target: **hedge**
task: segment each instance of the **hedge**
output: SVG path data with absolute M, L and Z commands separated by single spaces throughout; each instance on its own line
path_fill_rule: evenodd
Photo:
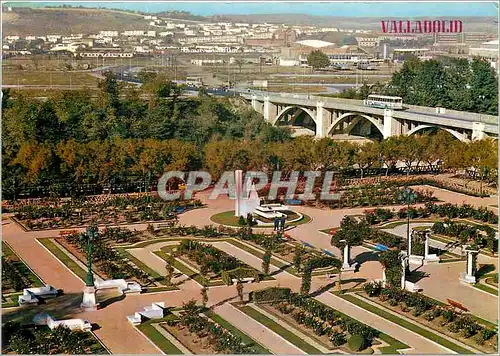
M 268 302 L 282 300 L 289 300 L 291 295 L 291 288 L 270 287 L 268 288 L 252 292 L 251 295 L 252 300 L 256 302 Z

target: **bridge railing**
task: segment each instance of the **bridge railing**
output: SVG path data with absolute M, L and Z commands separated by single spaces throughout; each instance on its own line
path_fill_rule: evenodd
M 497 116 L 445 109 L 444 113 L 440 114 L 436 112 L 436 108 L 411 105 L 404 104 L 405 107 L 411 110 L 414 114 L 418 115 L 419 113 L 423 114 L 427 113 L 440 116 L 441 115 L 445 118 L 451 118 L 462 119 L 467 121 L 480 122 L 485 124 L 496 125 L 498 124 L 498 118 Z M 248 93 L 242 93 L 249 95 L 256 95 L 259 99 L 263 99 L 265 97 L 269 97 L 271 100 L 279 98 L 290 98 L 303 101 L 299 104 L 307 104 L 304 100 L 322 101 L 325 103 L 341 103 L 345 105 L 364 106 L 363 100 L 335 98 L 306 94 L 282 93 L 277 93 L 262 91 L 255 91 L 255 90 Z M 348 109 L 355 109 L 354 106 Z

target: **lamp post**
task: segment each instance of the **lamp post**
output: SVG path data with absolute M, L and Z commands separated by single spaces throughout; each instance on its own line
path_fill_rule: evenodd
M 96 303 L 95 290 L 94 279 L 92 271 L 92 252 L 93 242 L 98 236 L 98 229 L 96 225 L 92 225 L 87 228 L 86 234 L 87 240 L 87 249 L 86 253 L 87 263 L 87 274 L 85 288 L 84 286 L 83 299 L 81 304 L 81 308 L 85 311 L 93 311 L 97 310 L 98 304 Z
M 411 245 L 410 238 L 410 216 L 409 211 L 410 205 L 412 205 L 416 200 L 416 196 L 417 198 L 415 191 L 408 187 L 404 187 L 406 188 L 399 194 L 399 200 L 407 205 L 407 255 L 410 256 L 410 243 Z
M 87 271 L 86 286 L 94 286 L 94 280 L 92 272 L 92 241 L 97 238 L 98 234 L 97 228 L 95 225 L 91 225 L 93 226 L 88 227 L 86 232 L 87 238 L 87 250 L 86 254 L 87 262 L 87 267 L 88 267 Z

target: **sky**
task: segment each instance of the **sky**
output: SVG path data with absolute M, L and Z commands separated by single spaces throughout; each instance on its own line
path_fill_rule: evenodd
M 488 3 L 484 2 L 463 1 L 447 2 L 443 1 L 429 2 L 412 2 L 406 1 L 390 3 L 374 1 L 354 2 L 322 2 L 309 3 L 313 1 L 289 2 L 265 1 L 260 2 L 239 0 L 231 2 L 189 1 L 165 2 L 134 1 L 130 2 L 90 2 L 72 1 L 50 2 L 7 2 L 7 6 L 16 6 L 20 4 L 32 6 L 38 6 L 70 4 L 74 6 L 103 7 L 150 12 L 157 12 L 171 10 L 189 11 L 193 14 L 207 16 L 219 14 L 257 14 L 286 13 L 351 17 L 381 17 L 385 16 L 406 18 L 432 16 L 432 17 L 493 16 L 497 17 L 498 11 L 493 1 Z

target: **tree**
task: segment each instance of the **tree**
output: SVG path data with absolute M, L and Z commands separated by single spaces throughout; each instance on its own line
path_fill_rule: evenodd
M 330 63 L 330 61 L 327 55 L 320 50 L 313 50 L 307 57 L 307 61 L 309 66 L 313 67 L 315 69 L 328 67 Z
M 387 280 L 392 288 L 397 288 L 401 283 L 402 269 L 401 256 L 400 258 L 401 251 L 397 250 L 387 250 L 380 254 L 379 262 L 381 263 L 385 270 Z
M 266 250 L 262 259 L 262 269 L 264 274 L 269 274 L 270 269 L 270 265 L 272 253 L 271 250 L 267 249 Z
M 295 250 L 293 261 L 293 264 L 296 270 L 299 272 L 301 271 L 302 263 L 302 258 L 305 253 L 304 248 L 301 246 L 297 246 Z
M 242 282 L 240 281 L 242 280 L 238 280 L 236 286 L 237 292 L 241 302 L 242 300 L 243 302 L 243 295 L 244 287 Z
M 361 172 L 361 178 L 363 178 L 365 170 L 373 166 L 377 162 L 379 161 L 380 155 L 380 145 L 378 142 L 374 142 L 370 141 L 371 142 L 366 143 L 359 147 L 359 149 L 355 150 L 353 157 L 354 162 L 357 163 L 359 168 Z
M 167 273 L 165 278 L 167 283 L 167 284 L 171 284 L 171 280 L 173 275 L 174 270 L 175 258 L 172 253 L 168 255 L 166 267 Z
M 465 153 L 464 155 L 466 167 L 474 167 L 479 177 L 480 183 L 480 194 L 483 194 L 483 181 L 492 171 L 497 169 L 498 155 L 497 141 L 490 139 L 485 139 L 481 140 L 476 140 L 469 143 L 466 147 Z

